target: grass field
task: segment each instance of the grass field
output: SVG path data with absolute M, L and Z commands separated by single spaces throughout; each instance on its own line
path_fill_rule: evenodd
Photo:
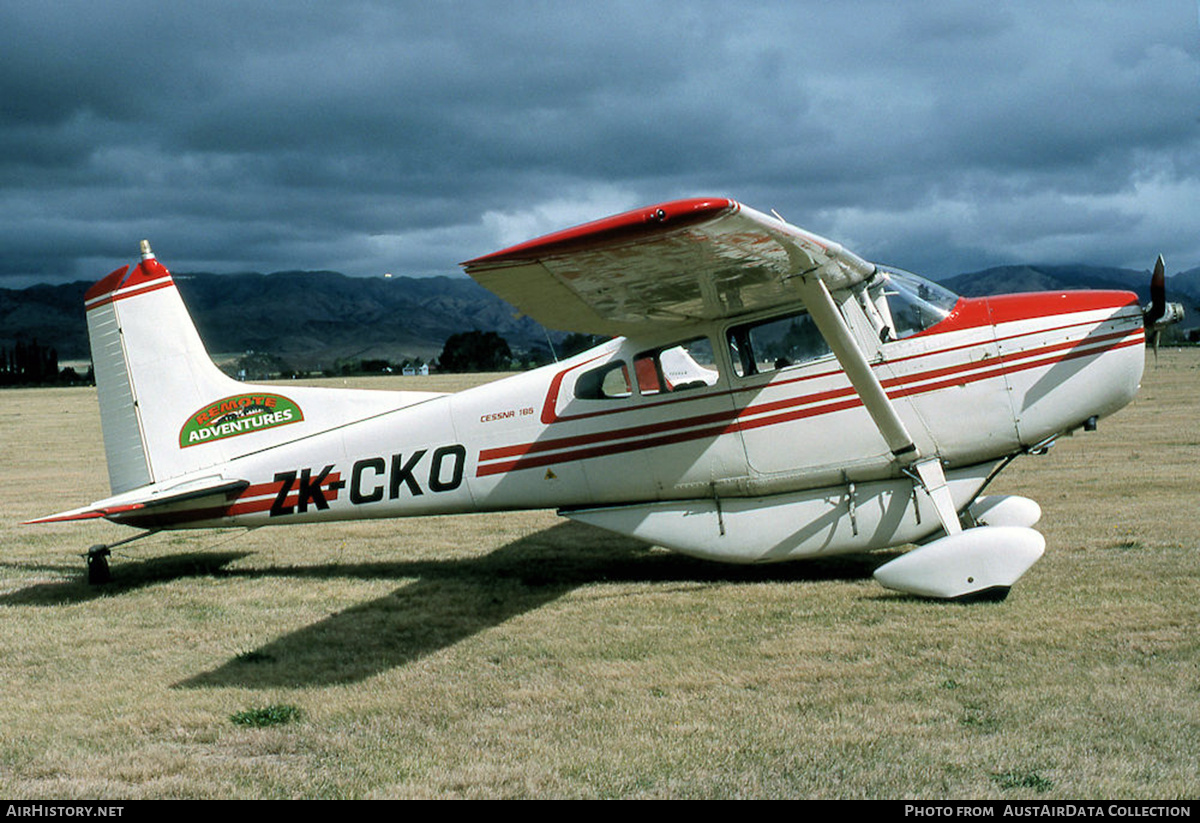
M 158 535 L 113 552 L 117 583 L 93 588 L 83 583 L 83 549 L 133 533 L 106 523 L 19 526 L 21 520 L 84 504 L 108 494 L 94 389 L 0 391 L 0 459 L 6 481 L 0 525 L 0 796 L 11 798 L 540 797 L 1112 798 L 1182 799 L 1200 797 L 1200 541 L 1196 533 L 1200 463 L 1200 351 L 1167 351 L 1149 364 L 1139 400 L 1091 433 L 1064 440 L 1045 456 L 1019 459 L 992 487 L 1040 500 L 1048 551 L 1003 603 L 966 605 L 921 601 L 883 590 L 869 578 L 881 555 L 749 569 L 704 563 L 559 520 L 550 512 Z M 409 379 L 408 387 L 438 388 L 437 378 Z

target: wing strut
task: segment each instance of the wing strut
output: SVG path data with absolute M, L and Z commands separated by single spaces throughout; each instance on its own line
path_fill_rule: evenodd
M 801 292 L 810 315 L 832 350 L 895 458 L 909 460 L 915 475 L 933 503 L 944 530 L 949 536 L 962 531 L 939 458 L 935 456 L 923 458 L 859 346 L 833 300 L 827 286 L 819 276 L 801 277 Z
M 837 308 L 823 280 L 819 276 L 802 277 L 801 289 L 806 308 L 835 355 L 894 456 L 898 458 L 920 459 L 920 455 L 916 446 Z

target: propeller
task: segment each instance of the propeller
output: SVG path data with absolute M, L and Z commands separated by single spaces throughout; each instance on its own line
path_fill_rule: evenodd
M 1162 329 L 1183 320 L 1185 312 L 1183 306 L 1178 303 L 1167 303 L 1166 298 L 1165 275 L 1165 264 L 1161 253 L 1156 260 L 1151 280 L 1150 292 L 1151 304 L 1143 309 L 1144 325 L 1148 338 L 1152 343 L 1156 358 Z

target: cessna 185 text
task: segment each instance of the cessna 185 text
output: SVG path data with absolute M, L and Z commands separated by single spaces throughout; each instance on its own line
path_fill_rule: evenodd
M 464 263 L 470 276 L 545 326 L 614 337 L 572 358 L 454 395 L 243 384 L 226 377 L 211 363 L 170 275 L 143 240 L 141 263 L 114 271 L 87 291 L 86 306 L 112 497 L 31 523 L 100 518 L 148 530 L 273 524 L 554 507 L 567 517 L 705 559 L 759 564 L 921 543 L 875 571 L 883 586 L 938 598 L 1000 597 L 1045 551 L 1036 502 L 1016 496 L 980 496 L 985 486 L 1007 462 L 1118 410 L 1133 399 L 1142 376 L 1146 330 L 1177 319 L 1178 309 L 1161 301 L 1145 315 L 1131 292 L 1058 292 L 965 299 L 916 276 L 867 262 L 838 245 L 725 198 L 667 202 L 563 231 Z M 88 556 L 94 575 L 107 574 L 108 547 L 98 546 Z

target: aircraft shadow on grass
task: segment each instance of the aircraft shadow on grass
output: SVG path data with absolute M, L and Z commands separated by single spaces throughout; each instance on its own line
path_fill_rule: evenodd
M 713 563 L 662 551 L 654 551 L 645 543 L 573 522 L 564 522 L 508 544 L 479 558 L 239 569 L 228 566 L 253 552 L 192 552 L 137 560 L 123 559 L 114 566 L 114 581 L 100 586 L 88 585 L 81 565 L 48 564 L 36 568 L 57 575 L 71 573 L 71 579 L 31 585 L 0 596 L 0 606 L 63 606 L 116 596 L 175 580 L 201 577 L 411 579 L 389 595 L 352 607 L 251 651 L 243 653 L 214 669 L 177 683 L 176 687 L 309 687 L 355 682 L 416 660 L 550 602 L 580 586 L 608 582 L 637 582 L 696 585 L 781 581 L 864 580 L 891 555 L 844 555 L 801 563 L 740 566 Z M 31 571 L 27 564 L 5 564 Z
M 8 567 L 25 571 L 43 571 L 57 575 L 68 575 L 69 579 L 31 585 L 0 596 L 0 606 L 57 606 L 81 603 L 122 594 L 172 580 L 216 576 L 227 572 L 224 567 L 252 553 L 251 552 L 192 552 L 131 561 L 123 559 L 118 565 L 119 573 L 110 583 L 98 586 L 87 583 L 82 560 L 75 565 L 45 564 L 31 567 L 28 563 L 2 563 L 0 568 Z
M 322 578 L 353 577 L 372 579 L 395 577 L 418 578 L 386 596 L 352 607 L 237 657 L 216 668 L 175 684 L 184 688 L 225 687 L 315 687 L 356 682 L 409 663 L 550 602 L 581 585 L 609 582 L 713 584 L 746 582 L 863 579 L 882 561 L 877 556 L 841 556 L 824 561 L 776 566 L 726 566 L 653 550 L 643 543 L 573 523 L 563 523 L 511 543 L 483 557 L 465 559 L 220 571 L 221 576 Z

